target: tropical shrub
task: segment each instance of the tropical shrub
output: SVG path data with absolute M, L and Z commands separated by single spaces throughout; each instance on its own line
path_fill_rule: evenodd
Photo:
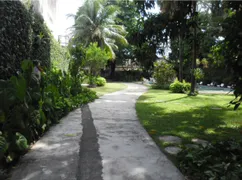
M 63 51 L 59 43 L 55 41 L 50 31 L 45 24 L 42 17 L 31 9 L 27 9 L 20 1 L 0 1 L 0 11 L 1 31 L 0 36 L 1 40 L 0 45 L 1 54 L 0 59 L 0 101 L 0 169 L 5 164 L 11 163 L 28 150 L 30 144 L 39 139 L 48 129 L 52 124 L 58 123 L 60 119 L 69 112 L 83 104 L 92 101 L 97 98 L 96 93 L 81 86 L 83 74 L 80 68 L 76 65 L 81 63 L 73 63 L 71 72 L 67 72 L 67 67 L 68 61 L 62 64 L 69 56 L 67 51 Z M 38 69 L 37 76 L 34 72 Z M 42 67 L 38 66 L 39 61 Z M 77 70 L 73 67 L 78 67 Z
M 0 162 L 6 163 L 10 163 L 17 158 L 28 149 L 28 145 L 39 138 L 52 124 L 58 123 L 61 117 L 62 117 L 75 108 L 81 105 L 92 101 L 97 98 L 96 93 L 80 86 L 77 94 L 73 95 L 71 92 L 72 86 L 75 86 L 75 80 L 70 74 L 54 69 L 41 74 L 41 79 L 38 79 L 33 73 L 33 63 L 27 60 L 22 62 L 22 72 L 16 76 L 12 76 L 9 80 L 0 80 L 0 97 L 1 101 L 0 106 Z
M 178 154 L 179 167 L 184 174 L 190 179 L 198 180 L 215 179 L 232 180 L 237 180 L 242 179 L 242 142 L 238 142 L 234 140 L 230 140 L 226 141 L 223 141 L 212 144 L 205 147 L 201 146 L 198 148 L 187 148 L 182 151 Z
M 59 69 L 62 71 L 68 71 L 70 59 L 70 55 L 67 49 L 67 48 L 61 46 L 59 42 L 55 40 L 55 38 L 50 34 L 51 39 L 50 50 L 50 55 L 51 67 Z
M 86 56 L 84 60 L 83 65 L 89 68 L 89 74 L 90 80 L 89 80 L 91 84 L 89 85 L 93 85 L 93 83 L 95 83 L 95 80 L 91 78 L 96 77 L 100 74 L 101 69 L 104 68 L 107 63 L 107 61 L 111 58 L 111 54 L 107 52 L 105 51 L 107 50 L 103 50 L 99 47 L 98 47 L 97 43 L 90 43 L 90 44 L 86 50 Z
M 172 65 L 167 63 L 164 61 L 159 61 L 154 63 L 154 72 L 153 76 L 155 80 L 155 88 L 165 89 L 169 88 L 170 83 L 172 83 L 175 78 L 176 74 L 175 70 L 174 70 Z
M 183 82 L 178 81 L 177 77 L 174 82 L 171 84 L 170 83 L 169 90 L 170 88 L 171 92 L 176 93 L 185 93 L 189 92 L 190 88 L 191 88 L 191 84 L 187 82 L 184 80 L 183 81 Z
M 106 79 L 102 77 L 97 77 L 96 80 L 96 82 L 95 82 L 97 86 L 105 86 L 106 82 Z

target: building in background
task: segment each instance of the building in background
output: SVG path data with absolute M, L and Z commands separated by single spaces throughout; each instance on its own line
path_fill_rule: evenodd
M 45 22 L 51 31 L 54 36 L 56 40 L 58 40 L 57 25 L 57 20 L 58 8 L 59 4 L 58 4 L 60 0 L 32 0 L 34 10 L 42 15 L 45 21 Z

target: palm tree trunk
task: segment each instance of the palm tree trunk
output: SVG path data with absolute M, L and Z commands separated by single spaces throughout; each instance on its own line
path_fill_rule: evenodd
M 194 31 L 193 46 L 193 52 L 192 65 L 191 80 L 191 88 L 190 95 L 195 95 L 196 81 L 194 72 L 196 68 L 196 58 L 197 50 L 196 45 L 197 41 L 196 36 L 197 32 L 196 31 L 196 22 L 195 22 L 194 23 L 194 28 L 193 33 Z M 196 1 L 194 1 L 192 2 L 193 8 L 193 10 L 192 15 L 194 19 L 194 22 L 195 20 L 196 12 Z
M 182 82 L 183 80 L 183 58 L 184 48 L 184 44 L 182 43 L 183 39 L 182 35 L 180 33 L 179 38 L 179 81 Z

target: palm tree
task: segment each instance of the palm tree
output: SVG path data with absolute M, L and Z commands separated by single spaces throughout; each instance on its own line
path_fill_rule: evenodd
M 118 11 L 117 6 L 109 5 L 106 0 L 86 0 L 83 5 L 79 9 L 76 15 L 72 15 L 75 19 L 75 23 L 72 29 L 73 29 L 72 33 L 75 44 L 81 43 L 86 47 L 93 42 L 97 42 L 99 47 L 108 51 L 112 54 L 112 59 L 115 59 L 115 55 L 114 50 L 118 50 L 118 44 L 128 44 L 125 37 L 126 33 L 124 26 L 118 25 L 115 24 L 114 20 L 116 16 L 116 12 Z

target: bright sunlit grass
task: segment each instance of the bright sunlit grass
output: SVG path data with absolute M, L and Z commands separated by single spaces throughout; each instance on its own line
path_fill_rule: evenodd
M 197 96 L 188 96 L 185 94 L 173 94 L 166 90 L 149 90 L 147 93 L 140 97 L 136 105 L 137 114 L 141 122 L 148 132 L 153 131 L 157 133 L 150 135 L 156 139 L 159 135 L 173 135 L 181 137 L 184 143 L 190 142 L 191 138 L 199 138 L 210 141 L 210 142 L 230 138 L 242 139 L 242 106 L 238 111 L 234 111 L 232 106 L 227 108 L 228 102 L 233 99 L 233 95 L 208 95 L 200 94 Z
M 97 92 L 97 94 L 99 97 L 105 94 L 110 93 L 117 91 L 122 90 L 128 87 L 125 84 L 121 83 L 106 83 L 106 85 L 102 87 L 100 87 L 92 88 L 93 91 Z

